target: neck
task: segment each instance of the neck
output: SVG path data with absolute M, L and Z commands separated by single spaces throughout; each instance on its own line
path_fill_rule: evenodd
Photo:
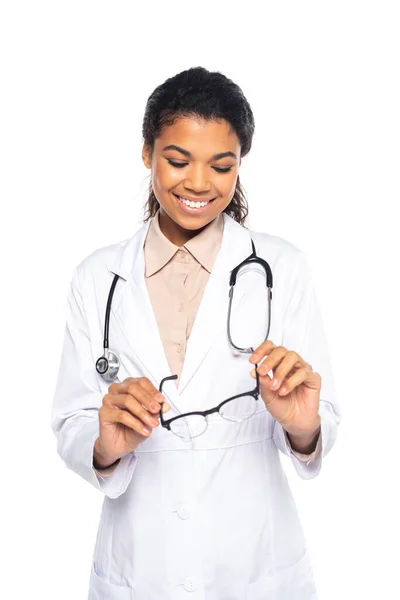
M 168 240 L 174 244 L 179 247 L 183 246 L 185 243 L 200 233 L 207 225 L 204 226 L 196 230 L 187 230 L 182 227 L 177 223 L 171 219 L 167 213 L 160 207 L 159 218 L 159 225 L 162 232 Z

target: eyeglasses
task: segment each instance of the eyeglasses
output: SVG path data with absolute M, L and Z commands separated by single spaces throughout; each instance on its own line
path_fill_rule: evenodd
M 160 414 L 160 419 L 161 425 L 169 430 L 176 435 L 187 440 L 201 435 L 206 431 L 208 424 L 208 416 L 214 413 L 219 413 L 221 417 L 229 421 L 240 422 L 249 418 L 256 412 L 259 395 L 259 376 L 256 370 L 256 376 L 257 384 L 253 390 L 233 396 L 225 400 L 215 407 L 204 411 L 195 411 L 182 414 L 167 420 L 164 419 L 162 411 Z M 165 381 L 178 379 L 176 374 L 165 378 L 161 382 L 159 390 L 162 392 L 162 388 Z
M 186 440 L 202 435 L 208 427 L 208 418 L 211 414 L 219 413 L 221 417 L 229 421 L 241 422 L 251 417 L 257 411 L 259 395 L 259 376 L 257 370 L 258 364 L 255 364 L 256 384 L 252 390 L 228 398 L 215 407 L 204 411 L 195 411 L 181 414 L 168 420 L 164 419 L 162 411 L 160 413 L 160 422 L 162 426 L 178 436 Z M 234 289 L 238 272 L 244 265 L 255 262 L 261 264 L 265 271 L 268 291 L 268 325 L 265 339 L 268 338 L 271 320 L 272 274 L 270 267 L 266 261 L 257 256 L 253 240 L 251 240 L 253 251 L 251 255 L 231 271 L 230 282 L 227 330 L 229 342 L 238 352 L 251 354 L 255 351 L 252 347 L 242 348 L 234 344 L 231 338 L 230 324 L 231 308 Z M 172 375 L 162 379 L 158 390 L 162 393 L 164 382 L 177 379 L 179 375 Z

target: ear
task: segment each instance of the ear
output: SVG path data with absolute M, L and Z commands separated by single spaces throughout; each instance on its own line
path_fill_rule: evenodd
M 143 162 L 146 168 L 151 169 L 151 155 L 149 147 L 145 144 L 143 146 L 142 152 L 142 156 Z

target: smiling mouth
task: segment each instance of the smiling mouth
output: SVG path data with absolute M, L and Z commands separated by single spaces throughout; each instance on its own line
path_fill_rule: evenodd
M 215 200 L 217 198 L 214 198 L 210 200 L 205 203 L 200 199 L 196 201 L 189 201 L 173 193 L 173 194 L 178 201 L 187 206 L 193 208 L 202 208 L 206 206 Z

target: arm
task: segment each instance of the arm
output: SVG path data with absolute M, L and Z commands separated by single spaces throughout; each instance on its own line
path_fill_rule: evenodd
M 92 354 L 87 322 L 77 269 L 75 268 L 68 292 L 65 333 L 57 382 L 51 412 L 51 426 L 57 439 L 57 450 L 67 467 L 81 476 L 110 498 L 116 498 L 125 491 L 132 477 L 137 459 L 135 453 L 130 453 L 121 458 L 107 481 L 96 471 L 93 465 L 94 444 L 99 434 L 99 425 L 98 412 L 102 404 L 102 393 Z
M 282 345 L 297 352 L 312 365 L 313 370 L 321 375 L 321 388 L 319 413 L 321 422 L 319 437 L 313 441 L 318 444 L 315 448 L 315 453 L 305 460 L 296 455 L 299 450 L 307 454 L 312 448 L 311 436 L 307 439 L 290 438 L 278 422 L 274 423 L 274 439 L 277 446 L 282 452 L 290 457 L 298 473 L 302 478 L 307 479 L 314 477 L 319 473 L 322 465 L 322 459 L 331 449 L 336 439 L 338 425 L 341 417 L 339 408 L 336 398 L 336 394 L 323 323 L 307 259 L 301 250 L 296 249 L 296 253 L 293 257 L 289 284 L 289 299 L 284 317 Z
M 285 430 L 286 437 L 288 441 L 291 446 L 293 452 L 309 455 L 315 451 L 320 435 L 321 428 L 320 425 L 315 432 L 311 434 L 307 434 L 303 436 L 298 436 L 289 433 Z

